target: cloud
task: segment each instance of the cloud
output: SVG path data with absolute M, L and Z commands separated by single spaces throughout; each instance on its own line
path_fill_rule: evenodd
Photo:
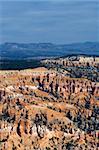
M 48 41 L 61 43 L 65 43 L 65 41 L 70 42 L 76 41 L 91 40 L 97 40 L 97 35 L 96 35 L 98 28 L 97 30 L 98 11 L 98 7 L 97 2 L 94 1 L 90 2 L 87 1 L 85 2 L 81 0 L 67 1 L 66 0 L 59 2 L 61 1 L 58 0 L 56 3 L 56 1 L 52 2 L 48 0 L 46 2 L 37 0 L 34 2 L 35 1 L 21 2 L 23 1 L 18 2 L 10 1 L 2 2 L 3 7 L 2 8 L 2 13 L 0 16 L 0 27 L 2 30 L 2 37 L 4 41 L 20 41 L 20 40 L 24 42 L 25 41 L 31 42 L 32 41 L 36 42 L 41 41 Z
M 82 1 L 82 2 L 86 1 L 84 2 L 88 1 L 91 2 L 89 1 L 94 1 L 92 2 L 97 1 L 99 0 L 21 0 L 21 1 L 26 2 L 61 2 L 59 3 L 64 2 L 69 2 L 67 1 L 71 2 L 69 1 L 74 2 L 81 2 Z M 20 0 L 1 0 L 0 1 L 7 1 L 11 2 L 12 1 L 12 2 L 19 1 L 20 2 Z

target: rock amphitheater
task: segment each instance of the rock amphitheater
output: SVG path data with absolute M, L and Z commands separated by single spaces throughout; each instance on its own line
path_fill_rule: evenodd
M 51 60 L 47 60 L 43 61 L 45 67 L 38 68 L 34 69 L 30 69 L 18 71 L 0 71 L 0 117 L 1 121 L 0 128 L 0 150 L 98 150 L 99 122 L 99 87 L 99 83 L 98 76 L 94 78 L 94 74 L 99 75 L 98 72 L 94 72 L 97 70 L 99 71 L 99 58 L 87 58 L 81 57 L 75 60 L 74 58 L 70 59 Z M 91 67 L 95 68 L 93 75 L 91 79 L 89 79 L 87 74 L 82 77 L 77 77 L 71 76 L 71 72 L 64 70 L 67 67 L 76 67 L 74 66 L 85 67 Z M 61 68 L 56 68 L 58 64 Z

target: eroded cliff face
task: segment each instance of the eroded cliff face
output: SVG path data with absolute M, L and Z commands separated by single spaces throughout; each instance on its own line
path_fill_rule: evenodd
M 98 100 L 99 96 L 99 83 L 83 78 L 73 78 L 65 75 L 65 74 L 55 70 L 43 68 L 32 69 L 34 70 L 12 71 L 0 71 L 0 108 L 1 126 L 0 133 L 1 131 L 0 140 L 0 149 L 3 150 L 64 150 L 78 150 L 83 149 L 93 150 L 97 149 L 98 145 L 98 122 L 99 104 Z M 93 66 L 93 62 L 91 65 Z
M 48 68 L 52 68 L 63 74 L 63 73 L 67 76 L 75 78 L 85 78 L 95 82 L 99 82 L 99 57 L 95 57 L 79 56 L 68 56 L 70 57 L 56 59 L 44 60 L 42 61 L 42 65 L 43 64 Z

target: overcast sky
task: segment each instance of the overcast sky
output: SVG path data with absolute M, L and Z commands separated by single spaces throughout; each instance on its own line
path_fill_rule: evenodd
M 28 43 L 34 42 L 38 43 L 39 42 L 43 42 L 64 43 L 72 43 L 76 42 L 95 41 L 99 41 L 99 6 L 98 0 L 44 0 L 31 0 L 33 1 L 25 0 L 11 0 L 13 1 L 7 0 L 0 1 L 1 5 L 0 10 L 1 10 L 0 17 L 0 42 L 30 42 Z

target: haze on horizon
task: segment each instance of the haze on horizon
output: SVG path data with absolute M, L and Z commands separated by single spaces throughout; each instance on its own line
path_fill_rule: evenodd
M 31 42 L 35 43 L 41 42 L 39 43 L 49 42 L 61 44 L 90 41 L 99 41 L 99 21 L 98 23 L 99 17 L 99 4 L 98 0 L 45 0 L 34 0 L 30 1 L 24 0 L 17 0 L 19 1 L 14 0 L 10 1 L 11 0 L 0 0 L 1 5 L 0 22 L 0 43 L 5 42 L 14 42 L 31 43 Z

